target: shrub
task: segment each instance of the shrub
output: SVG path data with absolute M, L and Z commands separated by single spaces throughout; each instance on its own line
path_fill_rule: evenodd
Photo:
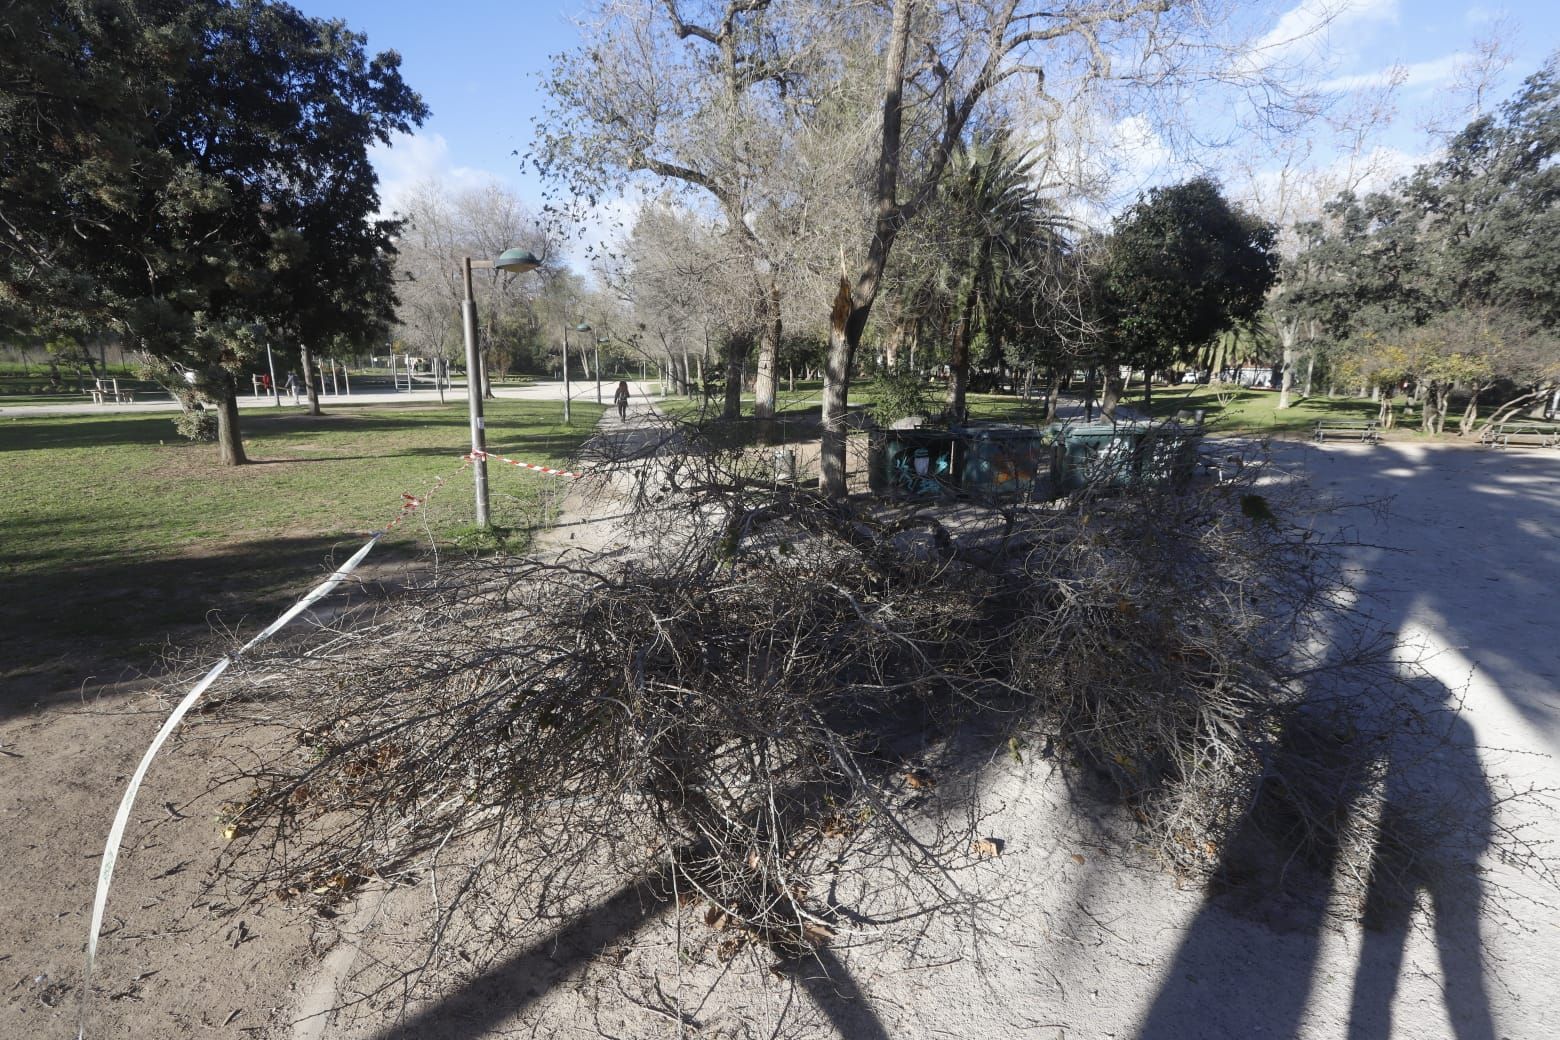
M 217 439 L 218 421 L 214 412 L 200 409 L 192 409 L 181 413 L 173 420 L 178 433 L 193 442 L 213 442 Z

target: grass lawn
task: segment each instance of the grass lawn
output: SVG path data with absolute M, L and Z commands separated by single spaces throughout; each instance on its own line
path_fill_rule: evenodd
M 1205 386 L 1156 387 L 1153 394 L 1153 406 L 1146 411 L 1158 418 L 1170 417 L 1178 410 L 1204 409 L 1205 420 L 1215 431 L 1283 435 L 1303 434 L 1309 436 L 1319 419 L 1375 420 L 1379 405 L 1367 398 L 1338 398 L 1316 397 L 1301 399 L 1298 394 L 1291 395 L 1291 408 L 1277 410 L 1279 394 L 1276 390 L 1244 389 L 1222 407 L 1214 390 Z M 1138 389 L 1125 396 L 1126 403 L 1143 412 L 1142 392 Z
M 244 618 L 246 627 L 268 616 L 398 514 L 403 492 L 423 496 L 443 477 L 445 484 L 416 518 L 397 527 L 371 558 L 414 553 L 429 540 L 470 544 L 474 507 L 470 471 L 460 461 L 470 442 L 464 401 L 445 405 L 329 406 L 326 416 L 243 414 L 242 431 L 252 466 L 220 467 L 214 446 L 190 444 L 175 432 L 171 414 L 0 418 L 0 632 L 0 680 L 49 656 L 83 649 L 124 652 L 133 645 L 160 642 L 166 632 L 202 623 L 208 610 L 220 608 L 225 624 Z M 487 404 L 489 449 L 528 461 L 562 463 L 590 433 L 602 409 L 577 401 L 573 427 L 559 426 L 556 403 L 501 400 Z M 508 547 L 523 546 L 528 528 L 548 517 L 564 489 L 553 480 L 506 466 L 489 466 L 494 525 L 509 530 Z
M 1368 399 L 1315 397 L 1301 400 L 1296 394 L 1290 409 L 1277 410 L 1278 392 L 1243 388 L 1225 407 L 1210 386 L 1156 386 L 1150 415 L 1166 419 L 1182 409 L 1202 409 L 1212 431 L 1280 435 L 1309 435 L 1318 419 L 1374 420 L 1378 405 Z M 971 394 L 967 396 L 970 415 L 974 420 L 1037 424 L 1043 421 L 1043 404 L 1039 400 L 1028 402 L 1009 394 Z M 821 415 L 821 383 L 798 384 L 795 392 L 781 389 L 777 396 L 777 414 L 788 429 L 795 429 L 798 436 L 815 427 Z M 701 401 L 670 396 L 657 403 L 666 414 L 690 420 L 700 417 Z M 851 384 L 850 401 L 852 408 L 872 404 L 871 382 L 865 380 Z M 940 409 L 942 401 L 941 387 L 927 385 L 927 404 L 932 413 Z M 1131 391 L 1123 400 L 1136 409 L 1143 412 L 1141 388 Z M 703 413 L 710 420 L 719 415 L 720 401 L 713 398 Z M 744 411 L 750 415 L 753 395 L 743 395 Z M 1416 426 L 1403 432 L 1418 435 Z

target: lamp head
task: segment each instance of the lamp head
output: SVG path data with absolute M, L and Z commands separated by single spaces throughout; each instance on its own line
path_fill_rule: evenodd
M 541 262 L 534 254 L 527 250 L 518 248 L 512 248 L 503 252 L 494 263 L 494 267 L 499 270 L 520 273 L 534 270 L 540 266 Z

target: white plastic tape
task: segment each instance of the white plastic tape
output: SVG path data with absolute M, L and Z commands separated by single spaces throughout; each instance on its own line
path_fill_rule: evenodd
M 96 952 L 108 895 L 124 831 L 137 794 L 153 760 L 165 742 L 203 694 L 242 655 L 267 639 L 329 593 L 354 571 L 381 536 L 382 532 L 376 534 L 327 579 L 308 593 L 235 653 L 218 661 L 183 698 L 160 729 L 144 754 L 125 791 L 110 830 L 101 862 L 88 939 L 81 997 L 81 1017 L 78 1030 L 78 1040 L 84 1040 L 87 1011 Z

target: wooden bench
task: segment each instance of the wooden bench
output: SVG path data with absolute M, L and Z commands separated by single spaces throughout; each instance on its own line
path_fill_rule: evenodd
M 1363 442 L 1376 443 L 1379 439 L 1379 424 L 1375 421 L 1365 421 L 1324 419 L 1317 422 L 1313 437 L 1317 441 L 1325 441 L 1329 434 L 1338 435 Z
M 1481 435 L 1481 441 L 1488 445 L 1504 448 L 1515 446 L 1542 447 L 1550 447 L 1560 444 L 1560 428 L 1537 423 L 1525 422 L 1502 422 L 1486 428 Z

